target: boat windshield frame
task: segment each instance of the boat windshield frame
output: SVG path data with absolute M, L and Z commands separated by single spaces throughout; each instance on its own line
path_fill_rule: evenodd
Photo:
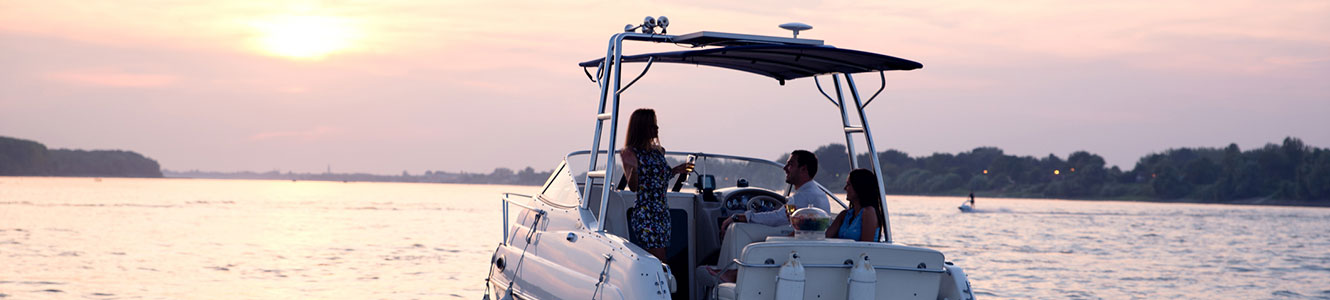
M 694 171 L 698 174 L 705 175 L 717 175 L 713 173 L 707 173 L 706 162 L 709 159 L 722 159 L 740 161 L 768 165 L 775 168 L 782 180 L 778 187 L 764 184 L 754 186 L 781 192 L 787 197 L 793 192 L 792 186 L 788 183 L 783 182 L 784 173 L 783 172 L 784 164 L 765 159 L 733 155 L 699 152 L 671 151 L 665 151 L 666 158 L 680 156 L 695 155 L 699 160 L 697 164 L 699 167 Z M 565 156 L 564 161 L 570 163 L 584 159 L 573 159 L 579 156 L 590 156 L 590 150 L 582 150 L 569 153 Z M 616 169 L 622 171 L 622 163 L 615 165 Z M 577 185 L 584 186 L 586 182 L 578 180 Z M 569 174 L 575 177 L 585 174 Z M 615 188 L 622 188 L 616 184 Z M 602 150 L 600 154 L 607 153 Z M 717 188 L 721 188 L 718 184 Z

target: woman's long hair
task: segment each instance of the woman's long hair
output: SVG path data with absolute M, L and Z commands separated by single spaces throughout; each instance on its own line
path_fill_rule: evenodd
M 860 168 L 851 171 L 849 175 L 849 181 L 857 196 L 857 203 L 860 208 L 869 207 L 873 208 L 878 218 L 878 226 L 883 227 L 885 223 L 884 211 L 882 208 L 881 194 L 879 189 L 876 175 L 871 170 Z
M 630 118 L 626 136 L 625 147 L 631 149 L 655 149 L 660 148 L 656 115 L 653 109 L 645 108 L 634 110 Z

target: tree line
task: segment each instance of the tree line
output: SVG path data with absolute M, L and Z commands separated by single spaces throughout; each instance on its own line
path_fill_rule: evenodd
M 1299 138 L 1287 137 L 1280 143 L 1271 143 L 1258 148 L 1244 150 L 1233 144 L 1220 148 L 1175 148 L 1142 156 L 1129 171 L 1115 166 L 1107 167 L 1102 156 L 1084 151 L 1073 152 L 1064 159 L 1053 154 L 1043 157 L 1007 155 L 997 147 L 981 147 L 955 154 L 937 153 L 927 156 L 913 157 L 902 151 L 891 149 L 877 153 L 888 193 L 918 195 L 962 195 L 973 193 L 982 197 L 1010 197 L 1133 200 L 1320 205 L 1330 205 L 1330 150 L 1305 145 Z M 164 177 L 157 161 L 131 151 L 49 149 L 37 142 L 0 136 L 0 176 Z M 189 171 L 182 172 L 164 171 L 171 177 L 410 182 L 535 185 L 543 184 L 554 170 L 540 171 L 528 167 L 521 170 L 498 168 L 489 173 L 429 171 L 422 174 L 410 174 L 405 171 L 400 175 L 270 172 L 238 172 L 232 173 Z M 846 147 L 840 144 L 827 144 L 812 151 L 819 157 L 820 169 L 815 179 L 834 190 L 841 188 L 850 169 Z M 871 165 L 868 153 L 857 156 L 861 165 Z
M 27 140 L 5 137 L 0 137 L 0 176 L 74 176 L 97 177 L 163 177 L 159 165 L 156 161 L 134 152 L 117 150 L 97 150 L 91 151 L 63 149 L 49 149 L 43 144 Z
M 981 147 L 955 154 L 939 153 L 915 158 L 895 149 L 877 153 L 888 193 L 920 195 L 962 195 L 972 192 L 980 196 L 1085 199 L 1180 201 L 1219 203 L 1253 203 L 1330 205 L 1330 150 L 1305 145 L 1299 138 L 1287 137 L 1282 142 L 1244 151 L 1234 143 L 1222 148 L 1174 148 L 1141 157 L 1131 170 L 1123 170 L 1116 166 L 1105 167 L 1105 160 L 1099 155 L 1083 151 L 1072 152 L 1065 160 L 1053 154 L 1043 157 L 1007 155 L 997 147 Z M 849 170 L 848 155 L 844 144 L 828 144 L 814 151 L 822 165 L 815 179 L 829 187 L 841 187 Z M 868 153 L 857 156 L 861 165 L 872 165 Z

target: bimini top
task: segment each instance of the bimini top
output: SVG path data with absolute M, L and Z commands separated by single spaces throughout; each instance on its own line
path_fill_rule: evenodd
M 912 70 L 922 68 L 922 64 L 905 59 L 873 53 L 820 45 L 795 45 L 770 44 L 766 45 L 746 45 L 683 51 L 642 54 L 621 57 L 623 63 L 647 62 L 650 58 L 657 62 L 693 64 L 731 69 L 758 74 L 776 79 L 782 83 L 787 80 L 832 73 L 844 73 L 848 74 L 873 71 Z M 603 61 L 603 57 L 579 63 L 583 67 L 598 67 Z

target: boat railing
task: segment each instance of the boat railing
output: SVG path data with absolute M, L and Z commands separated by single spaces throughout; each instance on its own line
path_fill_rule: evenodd
M 832 192 L 824 186 L 819 184 L 818 187 L 823 192 L 831 199 L 841 206 L 842 210 L 848 208 L 847 204 L 843 200 L 839 198 Z
M 780 163 L 766 159 L 733 155 L 719 154 L 715 153 L 680 151 L 667 151 L 663 153 L 668 157 L 682 157 L 688 155 L 694 155 L 699 158 L 698 169 L 705 169 L 705 160 L 712 159 L 731 160 L 745 162 L 757 165 L 770 166 L 773 171 L 781 169 L 784 165 Z M 565 154 L 564 161 L 569 162 L 581 162 L 585 160 L 578 157 L 585 156 L 590 157 L 591 150 L 579 150 Z M 776 186 L 764 187 L 776 190 L 781 190 L 792 191 L 792 186 L 785 185 L 784 187 L 774 187 Z M 620 161 L 615 164 L 615 173 L 622 173 L 622 166 Z M 605 155 L 609 152 L 605 150 L 598 150 L 596 155 Z M 584 178 L 584 173 L 574 178 Z M 578 181 L 580 186 L 585 184 L 585 182 Z M 597 165 L 598 169 L 605 166 Z M 622 150 L 616 150 L 615 153 L 619 153 Z M 612 185 L 614 181 L 610 181 Z
M 729 159 L 753 162 L 760 163 L 773 166 L 778 168 L 782 168 L 783 164 L 774 161 L 758 158 L 722 154 L 698 152 L 676 151 L 667 151 L 663 154 L 670 155 L 687 155 L 691 154 L 711 158 Z M 571 152 L 565 155 L 565 160 L 570 160 L 572 157 L 582 155 L 588 155 L 592 152 L 589 150 L 580 150 Z M 596 152 L 600 155 L 603 155 L 609 152 L 601 149 Z M 616 154 L 621 150 L 616 150 Z
M 503 239 L 501 243 L 506 246 L 508 245 L 509 237 L 509 205 L 515 205 L 535 212 L 539 215 L 544 215 L 546 211 L 524 204 L 511 201 L 509 197 L 521 197 L 533 200 L 534 196 L 522 194 L 506 192 L 502 194 L 502 217 Z

